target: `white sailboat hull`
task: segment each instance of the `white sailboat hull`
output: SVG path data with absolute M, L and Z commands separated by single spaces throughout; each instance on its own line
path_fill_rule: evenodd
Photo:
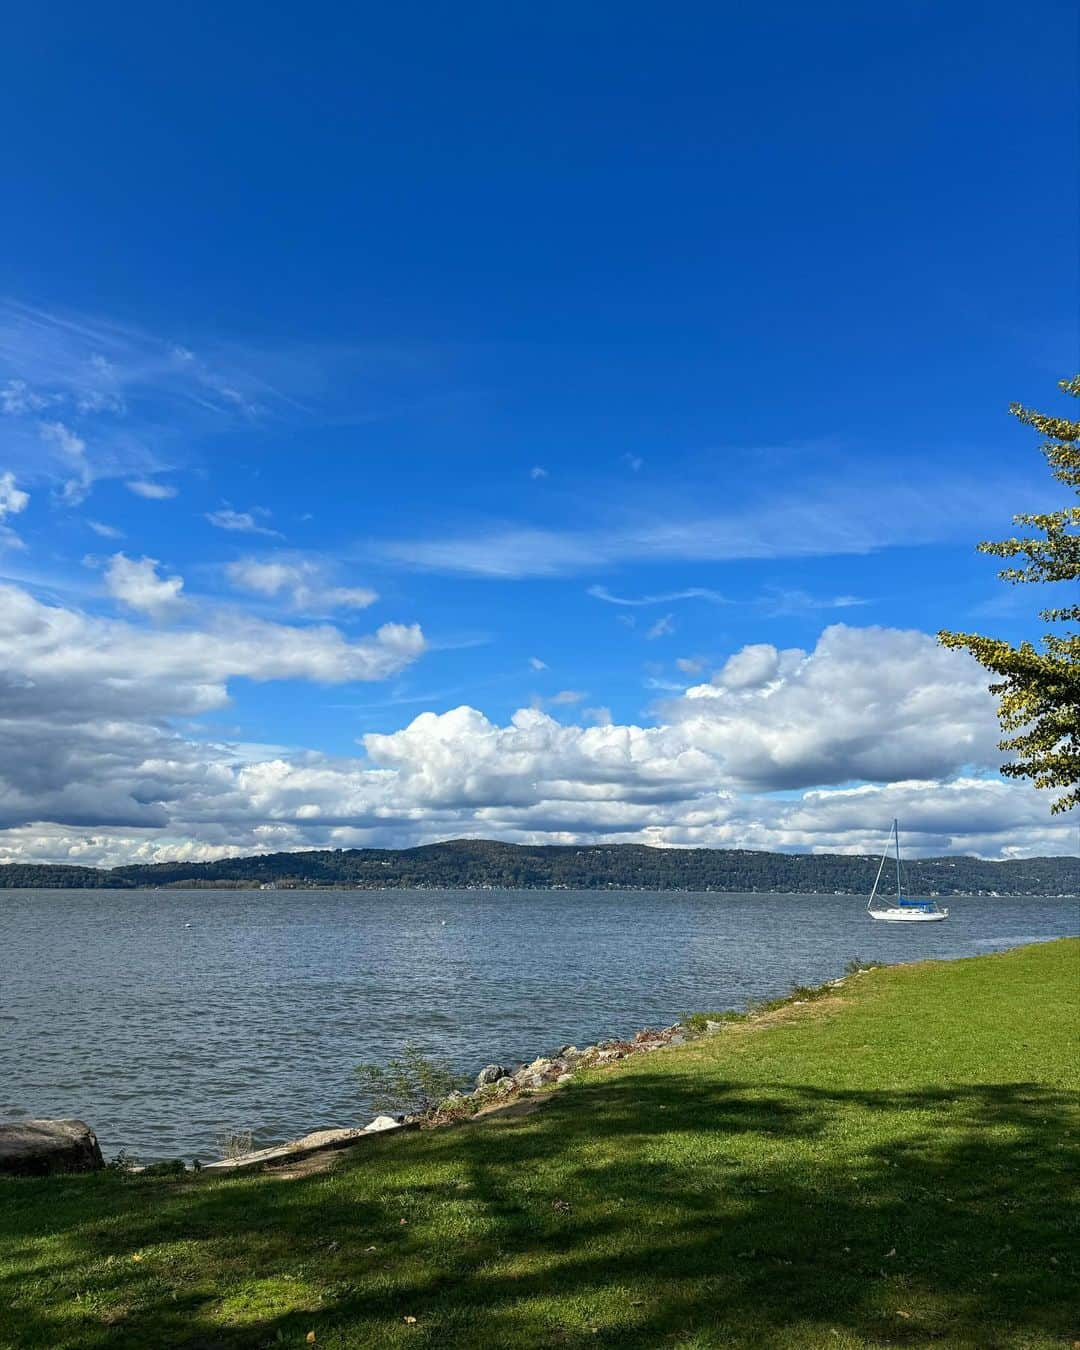
M 948 909 L 941 910 L 925 911 L 904 908 L 904 909 L 894 907 L 880 910 L 867 910 L 872 919 L 887 922 L 931 922 L 944 920 L 948 914 Z

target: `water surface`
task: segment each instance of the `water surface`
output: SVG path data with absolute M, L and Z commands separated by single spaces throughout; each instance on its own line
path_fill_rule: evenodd
M 225 1130 L 251 1128 L 260 1143 L 282 1140 L 319 1127 L 369 1119 L 351 1072 L 360 1060 L 383 1062 L 409 1040 L 471 1072 L 492 1059 L 517 1062 L 571 1041 L 580 1044 L 672 1022 L 688 1011 L 733 1007 L 836 975 L 851 956 L 888 962 L 970 955 L 1080 931 L 1077 900 L 950 898 L 946 923 L 901 926 L 870 922 L 858 897 L 623 892 L 401 891 L 0 891 L 0 1118 L 76 1116 L 93 1124 L 107 1156 L 123 1148 L 140 1158 L 218 1156 L 217 1140 Z

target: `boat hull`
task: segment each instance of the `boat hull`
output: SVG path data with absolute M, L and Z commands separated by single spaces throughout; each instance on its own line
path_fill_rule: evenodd
M 876 911 L 868 910 L 871 918 L 879 921 L 907 923 L 918 922 L 931 922 L 944 920 L 948 914 L 948 910 L 921 911 L 909 909 L 890 908 Z

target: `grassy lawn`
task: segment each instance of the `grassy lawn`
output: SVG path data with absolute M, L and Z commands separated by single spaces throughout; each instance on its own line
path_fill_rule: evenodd
M 108 1176 L 0 1182 L 0 1345 L 18 1347 L 304 1346 L 313 1331 L 317 1347 L 426 1346 L 852 1347 L 894 1345 L 1061 1347 L 1080 1339 L 1075 1199 L 1080 941 L 1063 941 L 970 960 L 877 970 L 851 979 L 831 998 L 580 1077 L 534 1114 L 379 1140 L 323 1173 L 296 1179 L 142 1179 Z

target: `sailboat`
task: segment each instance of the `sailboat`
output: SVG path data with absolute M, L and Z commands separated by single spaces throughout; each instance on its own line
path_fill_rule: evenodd
M 948 909 L 940 909 L 932 899 L 916 900 L 905 898 L 902 887 L 898 821 L 894 819 L 893 825 L 883 853 L 873 888 L 867 903 L 867 911 L 872 919 L 890 922 L 928 922 L 944 920 L 948 915 Z M 884 907 L 875 909 L 874 904 L 890 848 L 895 843 L 896 896 L 895 901 Z

